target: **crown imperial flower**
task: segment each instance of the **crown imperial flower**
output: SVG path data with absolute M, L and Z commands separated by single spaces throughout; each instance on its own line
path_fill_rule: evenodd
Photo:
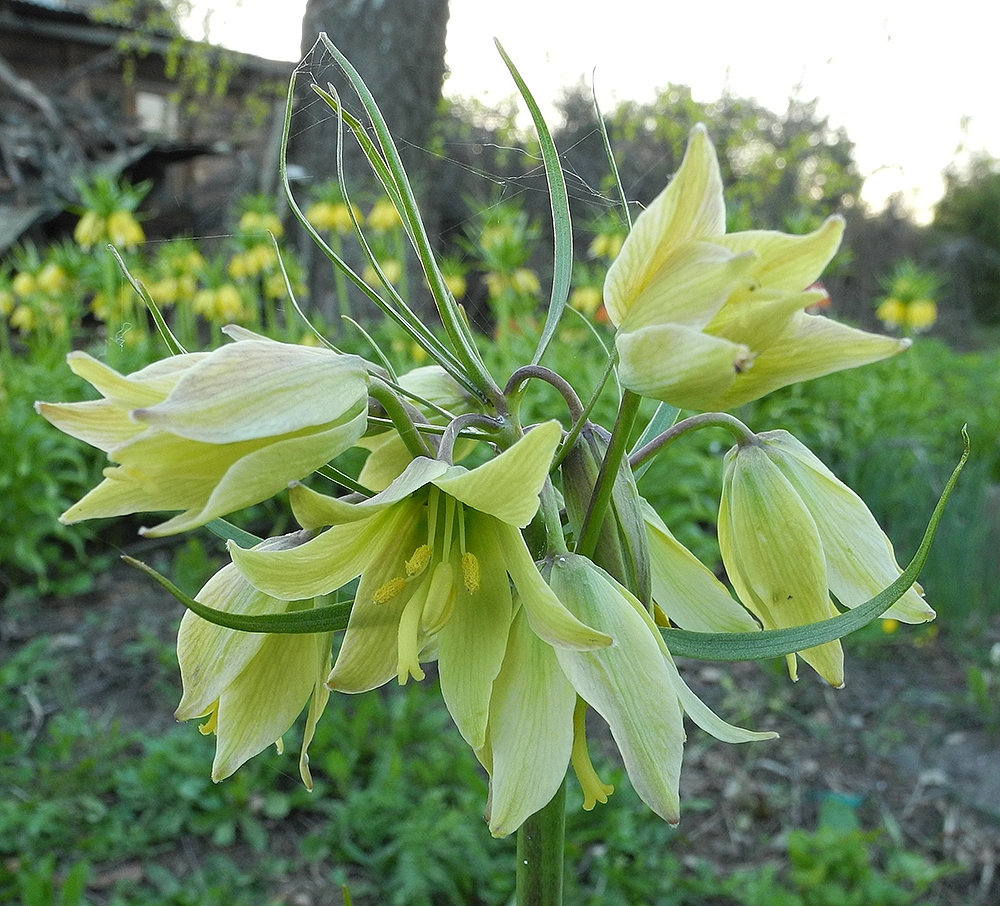
M 634 392 L 682 407 L 705 410 L 733 408 L 785 385 L 886 358 L 907 347 L 907 342 L 863 332 L 804 311 L 823 297 L 818 291 L 808 291 L 837 250 L 843 230 L 843 219 L 833 216 L 814 232 L 800 237 L 771 231 L 751 231 L 726 234 L 722 181 L 714 149 L 703 125 L 692 130 L 687 151 L 676 177 L 639 217 L 607 274 L 604 300 L 610 320 L 619 329 L 616 337 L 622 383 Z
M 511 581 L 517 592 L 532 632 L 553 645 L 586 648 L 608 645 L 612 639 L 583 623 L 566 610 L 542 579 L 518 530 L 528 524 L 538 508 L 538 496 L 562 432 L 556 421 L 537 426 L 501 455 L 472 470 L 418 457 L 384 491 L 360 503 L 349 503 L 296 486 L 290 492 L 293 513 L 305 529 L 329 527 L 297 549 L 278 551 L 248 551 L 229 545 L 235 565 L 258 590 L 281 599 L 300 599 L 328 593 L 359 576 L 360 582 L 341 650 L 327 682 L 330 688 L 350 693 L 368 691 L 396 678 L 400 683 L 425 676 L 420 662 L 437 658 L 443 697 L 461 733 L 475 750 L 484 746 L 491 689 L 502 662 L 513 615 Z
M 861 499 L 837 479 L 807 448 L 784 430 L 758 434 L 755 441 L 733 447 L 726 456 L 719 520 L 719 543 L 727 573 L 742 602 L 761 622 L 765 629 L 784 628 L 825 620 L 839 613 L 830 598 L 831 590 L 842 607 L 856 607 L 871 598 L 901 575 L 890 543 Z M 844 685 L 843 654 L 840 641 L 832 641 L 798 654 L 835 688 Z M 884 616 L 912 623 L 934 619 L 934 611 L 924 602 L 920 586 L 914 585 Z M 795 655 L 789 655 L 790 673 L 795 676 Z
M 606 799 L 613 789 L 599 780 L 589 760 L 579 697 L 604 717 L 620 750 L 632 784 L 643 801 L 662 818 L 675 825 L 679 819 L 678 786 L 684 738 L 682 714 L 686 713 L 701 727 L 724 741 L 741 742 L 774 738 L 774 733 L 749 731 L 729 725 L 710 710 L 683 682 L 658 630 L 642 603 L 588 558 L 567 554 L 552 559 L 548 577 L 553 591 L 575 617 L 614 638 L 614 645 L 587 649 L 552 646 L 529 631 L 525 621 L 515 620 L 490 703 L 488 745 L 477 753 L 491 775 L 489 823 L 494 836 L 507 835 L 551 799 L 571 763 L 584 791 L 586 809 Z
M 217 744 L 211 777 L 217 782 L 226 778 L 252 757 L 274 742 L 278 745 L 306 704 L 310 702 L 299 762 L 300 775 L 307 789 L 312 787 L 307 751 L 316 725 L 330 696 L 324 682 L 331 663 L 332 632 L 309 634 L 274 634 L 239 632 L 205 621 L 188 610 L 182 618 L 176 645 L 184 692 L 174 716 L 179 720 L 207 717 L 201 732 L 216 734 Z M 213 576 L 196 597 L 199 602 L 227 613 L 248 616 L 281 613 L 314 605 L 313 600 L 290 602 L 278 600 L 256 591 L 230 563 Z M 286 550 L 302 541 L 293 535 L 261 542 L 255 550 Z
M 38 412 L 58 428 L 105 451 L 114 466 L 105 470 L 105 480 L 61 516 L 63 522 L 149 511 L 180 510 L 184 512 L 145 533 L 155 537 L 180 532 L 268 498 L 353 445 L 366 426 L 367 372 L 362 359 L 329 351 L 275 342 L 229 328 L 241 340 L 211 352 L 177 355 L 125 376 L 83 352 L 69 353 L 69 368 L 92 384 L 104 398 L 80 403 L 37 403 Z

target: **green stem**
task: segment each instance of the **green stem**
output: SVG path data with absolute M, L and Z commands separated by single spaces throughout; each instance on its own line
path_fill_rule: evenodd
M 405 404 L 388 385 L 377 379 L 371 379 L 369 386 L 369 395 L 381 405 L 391 420 L 410 454 L 415 457 L 431 457 L 433 454 L 415 426 Z
M 591 556 L 596 548 L 601 528 L 613 490 L 614 482 L 626 452 L 630 433 L 638 413 L 642 398 L 632 391 L 626 390 L 623 395 L 609 446 L 601 466 L 576 547 L 576 552 L 583 556 Z
M 726 413 L 716 412 L 709 412 L 690 417 L 677 423 L 651 440 L 633 453 L 629 458 L 630 466 L 635 469 L 661 450 L 687 432 L 707 427 L 720 427 L 728 430 L 739 444 L 753 443 L 757 436 L 740 420 Z
M 551 479 L 547 478 L 540 491 L 540 505 L 539 509 L 545 529 L 547 554 L 568 553 L 566 542 L 559 513 L 559 509 Z
M 517 831 L 516 906 L 562 906 L 564 850 L 566 785 L 563 781 L 551 802 L 525 821 Z

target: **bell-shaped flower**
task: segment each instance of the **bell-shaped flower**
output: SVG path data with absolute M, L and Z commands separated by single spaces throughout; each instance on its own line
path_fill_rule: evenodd
M 299 634 L 270 634 L 235 631 L 206 621 L 189 610 L 182 619 L 176 644 L 184 692 L 175 715 L 178 720 L 209 717 L 200 730 L 218 736 L 212 775 L 214 781 L 225 779 L 249 759 L 274 742 L 278 745 L 308 702 L 309 708 L 299 764 L 303 784 L 312 788 L 307 752 L 317 722 L 330 696 L 324 683 L 330 668 L 333 633 Z M 276 599 L 254 589 L 231 563 L 214 575 L 196 597 L 199 602 L 230 614 L 250 616 L 281 613 L 313 606 L 313 600 L 290 602 Z M 254 550 L 283 550 L 301 542 L 293 536 L 263 541 Z
M 239 331 L 239 341 L 210 352 L 177 355 L 125 376 L 83 352 L 69 353 L 69 368 L 92 384 L 103 399 L 76 403 L 37 403 L 37 410 L 56 427 L 105 451 L 114 466 L 104 470 L 105 480 L 60 516 L 64 523 L 147 511 L 182 510 L 181 514 L 144 533 L 155 537 L 180 532 L 265 499 L 318 468 L 355 443 L 365 429 L 367 418 L 367 371 L 362 359 L 328 350 L 275 342 Z
M 872 597 L 901 575 L 890 544 L 863 502 L 831 473 L 804 446 L 782 430 L 758 435 L 755 440 L 733 448 L 726 456 L 718 527 L 720 547 L 727 573 L 741 601 L 759 619 L 765 629 L 786 628 L 820 621 L 838 615 L 829 592 L 845 607 L 855 607 Z M 843 652 L 839 641 L 832 641 L 798 653 L 835 688 L 844 685 Z M 932 619 L 935 613 L 923 602 L 919 586 L 915 585 L 886 614 L 912 623 Z M 795 655 L 789 655 L 789 670 L 795 678 Z
M 328 593 L 361 576 L 345 637 L 328 682 L 331 689 L 354 693 L 373 689 L 396 677 L 400 683 L 425 676 L 420 662 L 437 659 L 443 699 L 463 736 L 475 750 L 484 746 L 491 689 L 502 664 L 513 613 L 511 581 L 533 633 L 552 645 L 584 649 L 609 645 L 612 639 L 576 619 L 561 603 L 542 578 L 518 530 L 533 518 L 562 431 L 555 421 L 536 427 L 505 452 L 472 470 L 423 457 L 416 458 L 383 492 L 359 503 L 350 503 L 294 486 L 290 492 L 293 512 L 304 529 L 328 528 L 300 547 L 284 551 L 230 550 L 236 567 L 262 592 L 284 599 L 300 599 Z
M 567 554 L 552 559 L 549 581 L 557 596 L 578 619 L 614 638 L 612 646 L 588 649 L 552 647 L 530 630 L 527 619 L 516 616 L 490 703 L 488 743 L 477 753 L 491 775 L 488 821 L 494 836 L 508 835 L 554 796 L 570 762 L 583 788 L 585 809 L 605 800 L 612 789 L 599 780 L 590 762 L 579 699 L 596 709 L 607 722 L 622 755 L 631 783 L 648 807 L 673 825 L 679 820 L 678 784 L 685 736 L 682 715 L 686 712 L 697 724 L 723 741 L 738 742 L 773 738 L 776 734 L 752 732 L 731 726 L 712 712 L 683 682 L 657 628 L 641 602 L 588 558 Z
M 605 305 L 611 321 L 618 328 L 619 378 L 632 391 L 682 407 L 705 410 L 732 408 L 785 385 L 885 358 L 908 347 L 907 342 L 860 331 L 803 311 L 823 296 L 809 290 L 839 247 L 844 220 L 833 216 L 814 232 L 800 237 L 771 231 L 751 231 L 726 234 L 722 179 L 715 151 L 703 126 L 693 129 L 685 156 L 675 178 L 639 217 L 608 272 L 605 284 Z

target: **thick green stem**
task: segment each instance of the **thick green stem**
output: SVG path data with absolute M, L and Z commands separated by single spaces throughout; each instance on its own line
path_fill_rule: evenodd
M 562 906 L 566 789 L 564 781 L 551 801 L 522 824 L 517 833 L 516 906 Z
M 576 547 L 576 553 L 589 557 L 594 553 L 600 535 L 600 531 L 614 487 L 614 483 L 627 449 L 630 433 L 635 421 L 642 398 L 633 392 L 626 390 L 623 395 L 609 446 L 601 466 Z

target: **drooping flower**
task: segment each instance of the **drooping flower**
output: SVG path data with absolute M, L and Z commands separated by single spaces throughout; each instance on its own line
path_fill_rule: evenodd
M 579 699 L 595 708 L 606 721 L 622 754 L 631 783 L 645 803 L 663 819 L 675 825 L 679 819 L 678 783 L 685 736 L 682 715 L 686 712 L 699 726 L 726 742 L 740 742 L 773 738 L 776 734 L 751 732 L 729 725 L 711 711 L 683 682 L 657 628 L 641 603 L 607 573 L 582 556 L 567 554 L 552 558 L 549 582 L 559 598 L 578 619 L 614 638 L 613 646 L 583 650 L 549 645 L 528 629 L 527 621 L 516 617 L 490 703 L 487 745 L 477 753 L 491 775 L 488 821 L 494 836 L 509 834 L 554 796 L 570 762 L 583 788 L 585 809 L 605 800 L 612 789 L 599 780 L 589 760 Z
M 604 300 L 611 322 L 619 329 L 616 338 L 622 383 L 634 392 L 682 407 L 706 410 L 732 408 L 785 385 L 886 358 L 906 348 L 909 343 L 861 331 L 804 311 L 822 297 L 809 289 L 837 250 L 843 230 L 843 219 L 833 216 L 814 232 L 800 237 L 771 231 L 751 231 L 726 234 L 722 182 L 716 155 L 703 125 L 693 129 L 685 157 L 675 178 L 639 217 L 607 275 Z
M 839 612 L 830 599 L 831 590 L 841 606 L 853 608 L 870 599 L 901 575 L 891 544 L 862 500 L 836 477 L 802 444 L 783 430 L 759 434 L 754 441 L 734 447 L 726 456 L 719 520 L 719 544 L 729 577 L 741 600 L 767 629 L 802 625 L 830 618 Z M 843 650 L 837 640 L 798 653 L 834 687 L 843 686 Z M 886 617 L 913 623 L 934 619 L 935 613 L 923 600 L 920 585 L 915 585 L 885 613 Z M 789 657 L 790 672 L 795 676 L 794 654 Z
M 443 697 L 461 733 L 475 750 L 484 746 L 491 689 L 504 656 L 513 613 L 511 581 L 533 633 L 553 645 L 586 648 L 608 645 L 611 638 L 590 628 L 568 612 L 541 577 L 520 533 L 538 509 L 538 493 L 546 477 L 562 431 L 555 421 L 538 426 L 501 455 L 472 470 L 419 456 L 380 494 L 359 503 L 349 503 L 295 486 L 290 492 L 293 511 L 304 529 L 328 528 L 298 548 L 280 551 L 246 551 L 230 546 L 234 564 L 259 591 L 284 599 L 300 599 L 328 593 L 356 577 L 361 577 L 343 644 L 328 681 L 330 688 L 351 693 L 367 691 L 396 678 L 402 683 L 425 676 L 420 662 L 437 659 Z
M 306 787 L 312 787 L 307 754 L 314 730 L 330 695 L 324 683 L 331 665 L 332 632 L 311 634 L 271 634 L 235 631 L 206 621 L 188 610 L 182 619 L 176 644 L 184 692 L 174 716 L 179 720 L 209 717 L 200 730 L 218 737 L 212 779 L 219 782 L 232 774 L 245 762 L 273 743 L 282 746 L 282 738 L 306 705 L 310 704 L 299 761 L 300 774 Z M 226 613 L 250 616 L 281 613 L 313 606 L 313 600 L 290 602 L 275 599 L 254 589 L 231 563 L 214 575 L 197 595 L 195 600 Z M 295 535 L 263 541 L 254 550 L 284 550 L 302 542 Z
M 105 469 L 105 480 L 60 517 L 64 523 L 146 511 L 183 510 L 180 514 L 145 533 L 154 536 L 177 533 L 268 498 L 349 448 L 364 432 L 367 416 L 367 372 L 362 359 L 325 350 L 275 342 L 230 329 L 240 340 L 207 353 L 184 354 L 158 361 L 127 377 L 83 352 L 69 353 L 69 368 L 92 384 L 104 398 L 80 403 L 37 403 L 38 412 L 58 428 L 105 451 L 114 466 Z

